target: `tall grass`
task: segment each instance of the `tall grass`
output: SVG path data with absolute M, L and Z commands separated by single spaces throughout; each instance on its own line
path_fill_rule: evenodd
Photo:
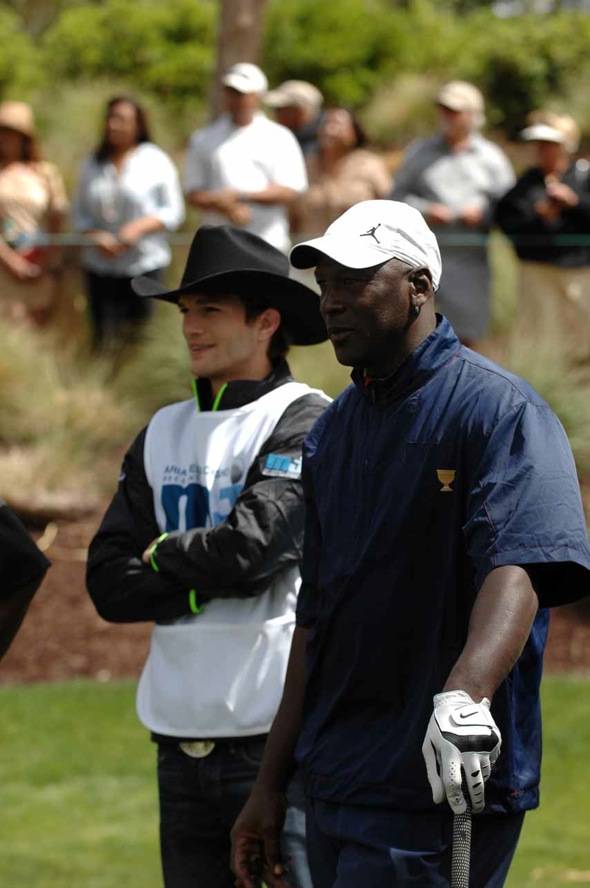
M 110 369 L 105 363 L 88 360 L 77 348 L 67 346 L 53 335 L 2 323 L 0 328 L 0 488 L 2 495 L 16 503 L 33 498 L 44 502 L 59 495 L 58 499 L 94 501 L 98 495 L 113 454 L 129 436 L 135 420 L 135 405 L 124 396 L 116 396 L 109 382 Z
M 190 396 L 190 370 L 177 309 L 172 305 L 159 303 L 142 339 L 117 363 L 89 355 L 87 333 L 80 317 L 68 331 L 41 332 L 0 322 L 0 492 L 17 503 L 30 499 L 52 502 L 79 500 L 91 504 L 112 490 L 124 449 L 158 407 Z M 569 435 L 581 476 L 590 478 L 590 367 L 573 366 L 565 353 L 531 339 L 514 337 L 511 331 L 518 307 L 515 262 L 511 248 L 500 235 L 492 236 L 491 253 L 494 275 L 494 307 L 493 336 L 486 346 L 486 353 L 529 381 L 558 413 Z M 338 364 L 328 343 L 308 348 L 293 348 L 289 359 L 296 377 L 335 396 L 349 383 L 349 369 Z M 186 252 L 177 250 L 170 280 L 178 279 Z

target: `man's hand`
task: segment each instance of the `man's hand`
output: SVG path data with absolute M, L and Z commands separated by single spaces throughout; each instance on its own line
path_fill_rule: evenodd
M 455 814 L 465 813 L 466 801 L 462 791 L 462 778 L 464 774 L 474 814 L 484 809 L 484 784 L 490 775 L 492 766 L 500 754 L 501 734 L 490 713 L 490 701 L 485 697 L 478 704 L 463 690 L 438 693 L 434 698 L 434 711 L 429 723 L 422 748 L 434 802 L 438 805 L 446 799 Z
M 285 817 L 286 802 L 283 794 L 265 789 L 259 785 L 255 785 L 247 802 L 237 819 L 231 832 L 231 867 L 236 877 L 235 888 L 260 888 L 262 879 L 271 888 L 289 888 L 290 884 L 287 877 L 287 869 L 282 859 L 280 839 Z
M 165 532 L 153 540 L 149 544 L 142 554 L 142 561 L 146 564 L 151 564 L 153 568 L 157 571 L 157 567 L 155 566 L 153 560 L 158 544 L 168 537 L 168 533 Z
M 553 222 L 561 216 L 561 208 L 558 203 L 544 198 L 535 202 L 534 207 L 533 207 L 536 214 L 546 222 Z
M 548 199 L 554 202 L 559 206 L 563 208 L 571 208 L 576 206 L 579 202 L 579 195 L 565 183 L 558 181 L 551 181 L 547 183 L 546 192 Z
M 428 223 L 437 224 L 448 224 L 453 221 L 454 215 L 449 207 L 440 203 L 432 203 L 427 206 L 424 214 Z
M 245 203 L 237 202 L 228 212 L 228 218 L 233 224 L 238 226 L 247 225 L 251 220 L 252 216 L 252 212 L 249 206 Z
M 480 205 L 473 204 L 475 205 L 469 205 L 463 208 L 460 214 L 460 218 L 463 223 L 470 227 L 478 227 L 484 222 L 484 208 Z

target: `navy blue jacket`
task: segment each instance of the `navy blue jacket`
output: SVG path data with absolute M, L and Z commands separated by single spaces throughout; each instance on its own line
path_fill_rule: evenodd
M 546 403 L 523 381 L 460 345 L 448 321 L 439 318 L 438 326 L 390 379 L 367 384 L 359 375 L 314 425 L 304 448 L 304 481 L 307 503 L 302 589 L 299 597 L 298 624 L 309 628 L 305 709 L 297 751 L 312 796 L 333 802 L 422 810 L 434 807 L 420 750 L 436 693 L 441 690 L 465 643 L 469 618 L 476 595 L 489 572 L 502 565 L 521 565 L 527 568 L 542 606 L 520 660 L 495 694 L 491 710 L 503 735 L 503 749 L 486 789 L 487 811 L 517 811 L 537 806 L 541 743 L 539 688 L 548 623 L 547 607 L 575 600 L 590 592 L 590 553 L 574 460 L 563 428 Z

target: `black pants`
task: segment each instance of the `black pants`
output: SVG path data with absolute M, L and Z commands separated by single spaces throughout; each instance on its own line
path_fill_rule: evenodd
M 153 308 L 151 299 L 137 296 L 133 291 L 130 284 L 131 278 L 98 274 L 91 271 L 86 271 L 86 280 L 90 318 L 92 326 L 93 344 L 97 350 L 113 345 L 123 345 L 127 342 L 133 341 L 142 325 L 149 319 Z M 163 269 L 157 269 L 145 274 L 158 281 L 163 279 Z
M 235 880 L 230 871 L 230 831 L 249 795 L 262 760 L 265 736 L 219 741 L 213 751 L 205 758 L 192 758 L 183 752 L 177 743 L 161 743 L 158 747 L 158 778 L 160 802 L 160 832 L 161 854 L 165 888 L 233 888 Z M 288 809 L 282 837 L 283 851 L 289 872 L 289 884 L 296 888 L 312 888 L 305 850 L 305 818 L 303 790 L 294 780 L 288 792 Z

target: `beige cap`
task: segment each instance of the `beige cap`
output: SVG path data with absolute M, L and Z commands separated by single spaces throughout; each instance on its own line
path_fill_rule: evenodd
M 244 94 L 256 93 L 261 94 L 266 92 L 268 88 L 268 82 L 266 76 L 259 67 L 251 63 L 237 63 L 228 69 L 222 79 L 222 84 Z
M 529 117 L 531 124 L 521 132 L 521 138 L 526 141 L 540 141 L 551 142 L 563 145 L 569 153 L 573 153 L 577 150 L 580 139 L 580 130 L 574 119 L 570 116 L 547 111 L 548 112 L 533 112 Z
M 455 111 L 468 111 L 483 114 L 484 108 L 484 100 L 481 92 L 473 85 L 464 81 L 457 80 L 446 83 L 439 91 L 436 97 L 436 103 Z
M 35 132 L 33 110 L 27 103 L 16 101 L 5 101 L 0 103 L 0 127 L 3 127 L 14 130 L 26 136 L 33 137 Z
M 318 111 L 323 103 L 323 97 L 320 91 L 312 84 L 308 82 L 300 80 L 289 80 L 284 82 L 265 96 L 265 103 L 272 107 L 279 108 L 293 106 Z

